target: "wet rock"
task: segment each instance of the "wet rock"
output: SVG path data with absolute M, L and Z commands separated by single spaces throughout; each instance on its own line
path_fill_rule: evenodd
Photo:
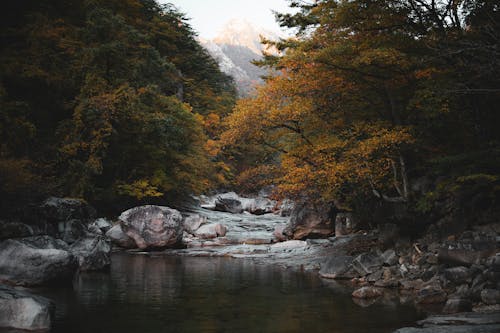
M 447 279 L 453 283 L 458 284 L 467 283 L 471 282 L 472 278 L 471 271 L 466 267 L 462 266 L 458 266 L 458 267 L 449 268 L 444 271 L 444 275 Z
M 320 270 L 319 275 L 324 278 L 337 279 L 351 279 L 359 276 L 352 267 L 353 256 L 338 255 L 332 257 L 322 265 Z
M 366 299 L 371 298 L 375 298 L 383 295 L 383 291 L 381 289 L 374 287 L 370 286 L 366 286 L 356 290 L 352 293 L 352 297 L 357 298 Z
M 0 243 L 0 281 L 4 281 L 11 284 L 31 286 L 47 284 L 57 281 L 67 281 L 71 279 L 78 266 L 77 260 L 69 251 L 67 244 L 59 240 L 55 240 L 49 236 L 39 236 L 27 238 L 6 240 Z
M 207 221 L 207 218 L 198 214 L 191 214 L 187 216 L 186 216 L 183 221 L 183 226 L 184 230 L 190 234 L 195 234 L 196 230 L 198 230 L 203 223 L 204 225 Z
M 419 325 L 426 326 L 433 326 L 435 327 L 440 326 L 449 327 L 454 324 L 461 323 L 459 324 L 466 325 L 484 327 L 488 325 L 500 324 L 500 313 L 496 312 L 490 313 L 483 313 L 470 312 L 466 313 L 463 313 L 451 315 L 439 315 L 431 316 L 425 319 L 418 322 Z
M 314 206 L 303 203 L 303 204 L 296 206 L 292 213 L 290 220 L 283 233 L 290 239 L 301 240 L 307 238 L 325 238 L 333 235 L 335 231 L 334 226 L 335 212 L 333 207 L 329 205 Z
M 132 249 L 137 248 L 135 241 L 124 232 L 120 224 L 114 225 L 111 229 L 106 232 L 106 236 L 112 241 L 112 243 L 120 247 L 127 249 Z
M 54 305 L 50 300 L 43 297 L 32 295 L 26 292 L 2 285 L 0 285 L 0 327 L 12 328 L 31 331 L 46 330 L 50 329 L 54 310 Z
M 484 289 L 481 293 L 481 298 L 484 303 L 489 305 L 500 304 L 500 290 L 492 289 Z
M 214 209 L 217 211 L 227 212 L 235 214 L 239 214 L 243 212 L 243 207 L 241 201 L 237 199 L 221 197 L 219 196 L 216 200 Z
M 381 268 L 383 262 L 381 258 L 377 255 L 373 253 L 363 253 L 358 256 L 354 259 L 352 264 L 354 269 L 357 271 L 360 276 L 365 276 L 372 273 Z
M 162 206 L 147 205 L 133 208 L 122 213 L 119 217 L 124 232 L 135 241 L 137 247 L 141 249 L 162 248 L 172 248 L 179 247 L 182 243 L 183 226 L 182 222 L 183 220 L 181 214 L 177 210 Z
M 34 232 L 32 227 L 26 224 L 17 222 L 8 222 L 0 221 L 0 239 L 19 238 L 33 236 Z
M 108 268 L 111 262 L 110 256 L 111 252 L 111 246 L 105 237 L 101 236 L 95 236 L 91 237 L 89 236 L 80 239 L 70 246 L 70 251 L 78 258 L 79 268 L 82 271 L 89 271 L 102 270 Z
M 203 225 L 196 230 L 195 232 L 195 236 L 204 239 L 210 239 L 218 237 L 222 237 L 226 235 L 227 229 L 224 225 L 217 223 L 215 224 L 207 224 Z
M 463 312 L 467 312 L 472 311 L 472 303 L 469 299 L 463 298 L 451 298 L 447 300 L 445 305 L 443 309 L 443 313 L 450 313 L 448 314 Z
M 407 327 L 409 328 L 402 328 L 395 331 L 392 333 L 498 333 L 500 330 L 500 325 L 475 326 L 471 325 L 447 325 L 445 326 L 433 326 L 421 328 Z

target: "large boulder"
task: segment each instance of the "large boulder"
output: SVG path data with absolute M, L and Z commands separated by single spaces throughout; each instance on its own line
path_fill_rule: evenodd
M 325 238 L 334 235 L 335 231 L 335 209 L 330 205 L 309 205 L 304 203 L 295 207 L 291 215 L 290 221 L 283 232 L 288 238 L 299 240 L 310 238 Z
M 147 205 L 130 209 L 122 213 L 119 218 L 124 232 L 135 241 L 138 248 L 143 249 L 174 248 L 182 245 L 183 227 L 183 219 L 180 212 L 172 208 L 161 206 Z
M 47 284 L 57 281 L 70 281 L 78 266 L 76 257 L 69 251 L 67 244 L 60 240 L 56 240 L 49 236 L 38 236 L 26 238 L 6 240 L 0 243 L 0 281 L 5 281 L 11 284 L 31 286 Z
M 70 250 L 76 257 L 78 260 L 80 271 L 92 271 L 105 269 L 109 267 L 111 262 L 110 256 L 111 252 L 111 247 L 108 240 L 102 236 L 97 235 L 95 236 L 89 236 L 81 238 L 78 241 L 71 245 Z
M 49 300 L 43 297 L 32 295 L 26 292 L 2 285 L 0 285 L 0 327 L 12 328 L 31 331 L 38 330 L 48 330 L 51 326 L 54 309 L 53 303 Z
M 105 235 L 110 239 L 112 243 L 120 247 L 127 249 L 132 249 L 137 248 L 137 246 L 134 240 L 130 237 L 122 230 L 122 226 L 119 224 L 117 224 L 107 231 Z

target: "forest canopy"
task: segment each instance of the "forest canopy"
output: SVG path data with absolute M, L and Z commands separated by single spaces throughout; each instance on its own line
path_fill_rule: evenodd
M 282 57 L 269 55 L 258 64 L 277 70 L 253 96 L 239 101 L 234 112 L 227 119 L 228 129 L 223 135 L 223 141 L 229 146 L 237 146 L 242 154 L 257 156 L 246 164 L 240 178 L 248 189 L 266 184 L 277 184 L 282 196 L 303 200 L 334 202 L 337 207 L 350 210 L 368 206 L 371 201 L 398 202 L 422 211 L 430 209 L 441 193 L 450 193 L 464 186 L 480 188 L 491 206 L 500 196 L 500 133 L 497 128 L 500 123 L 500 7 L 497 1 L 343 0 L 318 0 L 314 1 L 289 1 L 299 11 L 294 14 L 276 14 L 280 25 L 297 29 L 296 37 L 273 43 L 286 54 Z
M 171 203 L 178 195 L 203 191 L 214 184 L 225 181 L 226 166 L 214 157 L 212 147 L 221 118 L 233 108 L 236 94 L 232 79 L 220 71 L 216 62 L 196 41 L 196 36 L 183 14 L 171 5 L 161 5 L 152 0 L 113 0 L 33 1 L 6 2 L 0 16 L 0 192 L 4 206 L 16 200 L 29 200 L 47 194 L 85 198 L 93 202 L 108 203 L 117 199 L 138 201 L 160 197 Z

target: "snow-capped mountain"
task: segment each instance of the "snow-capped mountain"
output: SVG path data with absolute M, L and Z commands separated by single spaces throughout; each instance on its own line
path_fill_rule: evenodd
M 260 42 L 262 36 L 268 39 L 276 40 L 280 37 L 277 34 L 255 26 L 246 20 L 237 20 L 235 19 L 230 21 L 222 28 L 217 36 L 212 40 L 206 40 L 200 39 L 200 42 L 218 62 L 222 71 L 234 78 L 241 96 L 249 93 L 255 85 L 262 82 L 261 77 L 266 74 L 266 70 L 253 65 L 250 61 L 261 59 L 263 51 L 272 52 L 272 50 L 266 49 Z

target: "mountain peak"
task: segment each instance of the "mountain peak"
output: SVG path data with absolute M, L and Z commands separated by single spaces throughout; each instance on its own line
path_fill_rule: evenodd
M 216 43 L 220 45 L 226 44 L 227 45 L 232 45 L 246 47 L 259 55 L 260 55 L 265 48 L 260 42 L 260 36 L 270 39 L 277 39 L 279 38 L 278 34 L 256 26 L 250 22 L 244 19 L 232 19 L 226 23 L 213 40 Z

